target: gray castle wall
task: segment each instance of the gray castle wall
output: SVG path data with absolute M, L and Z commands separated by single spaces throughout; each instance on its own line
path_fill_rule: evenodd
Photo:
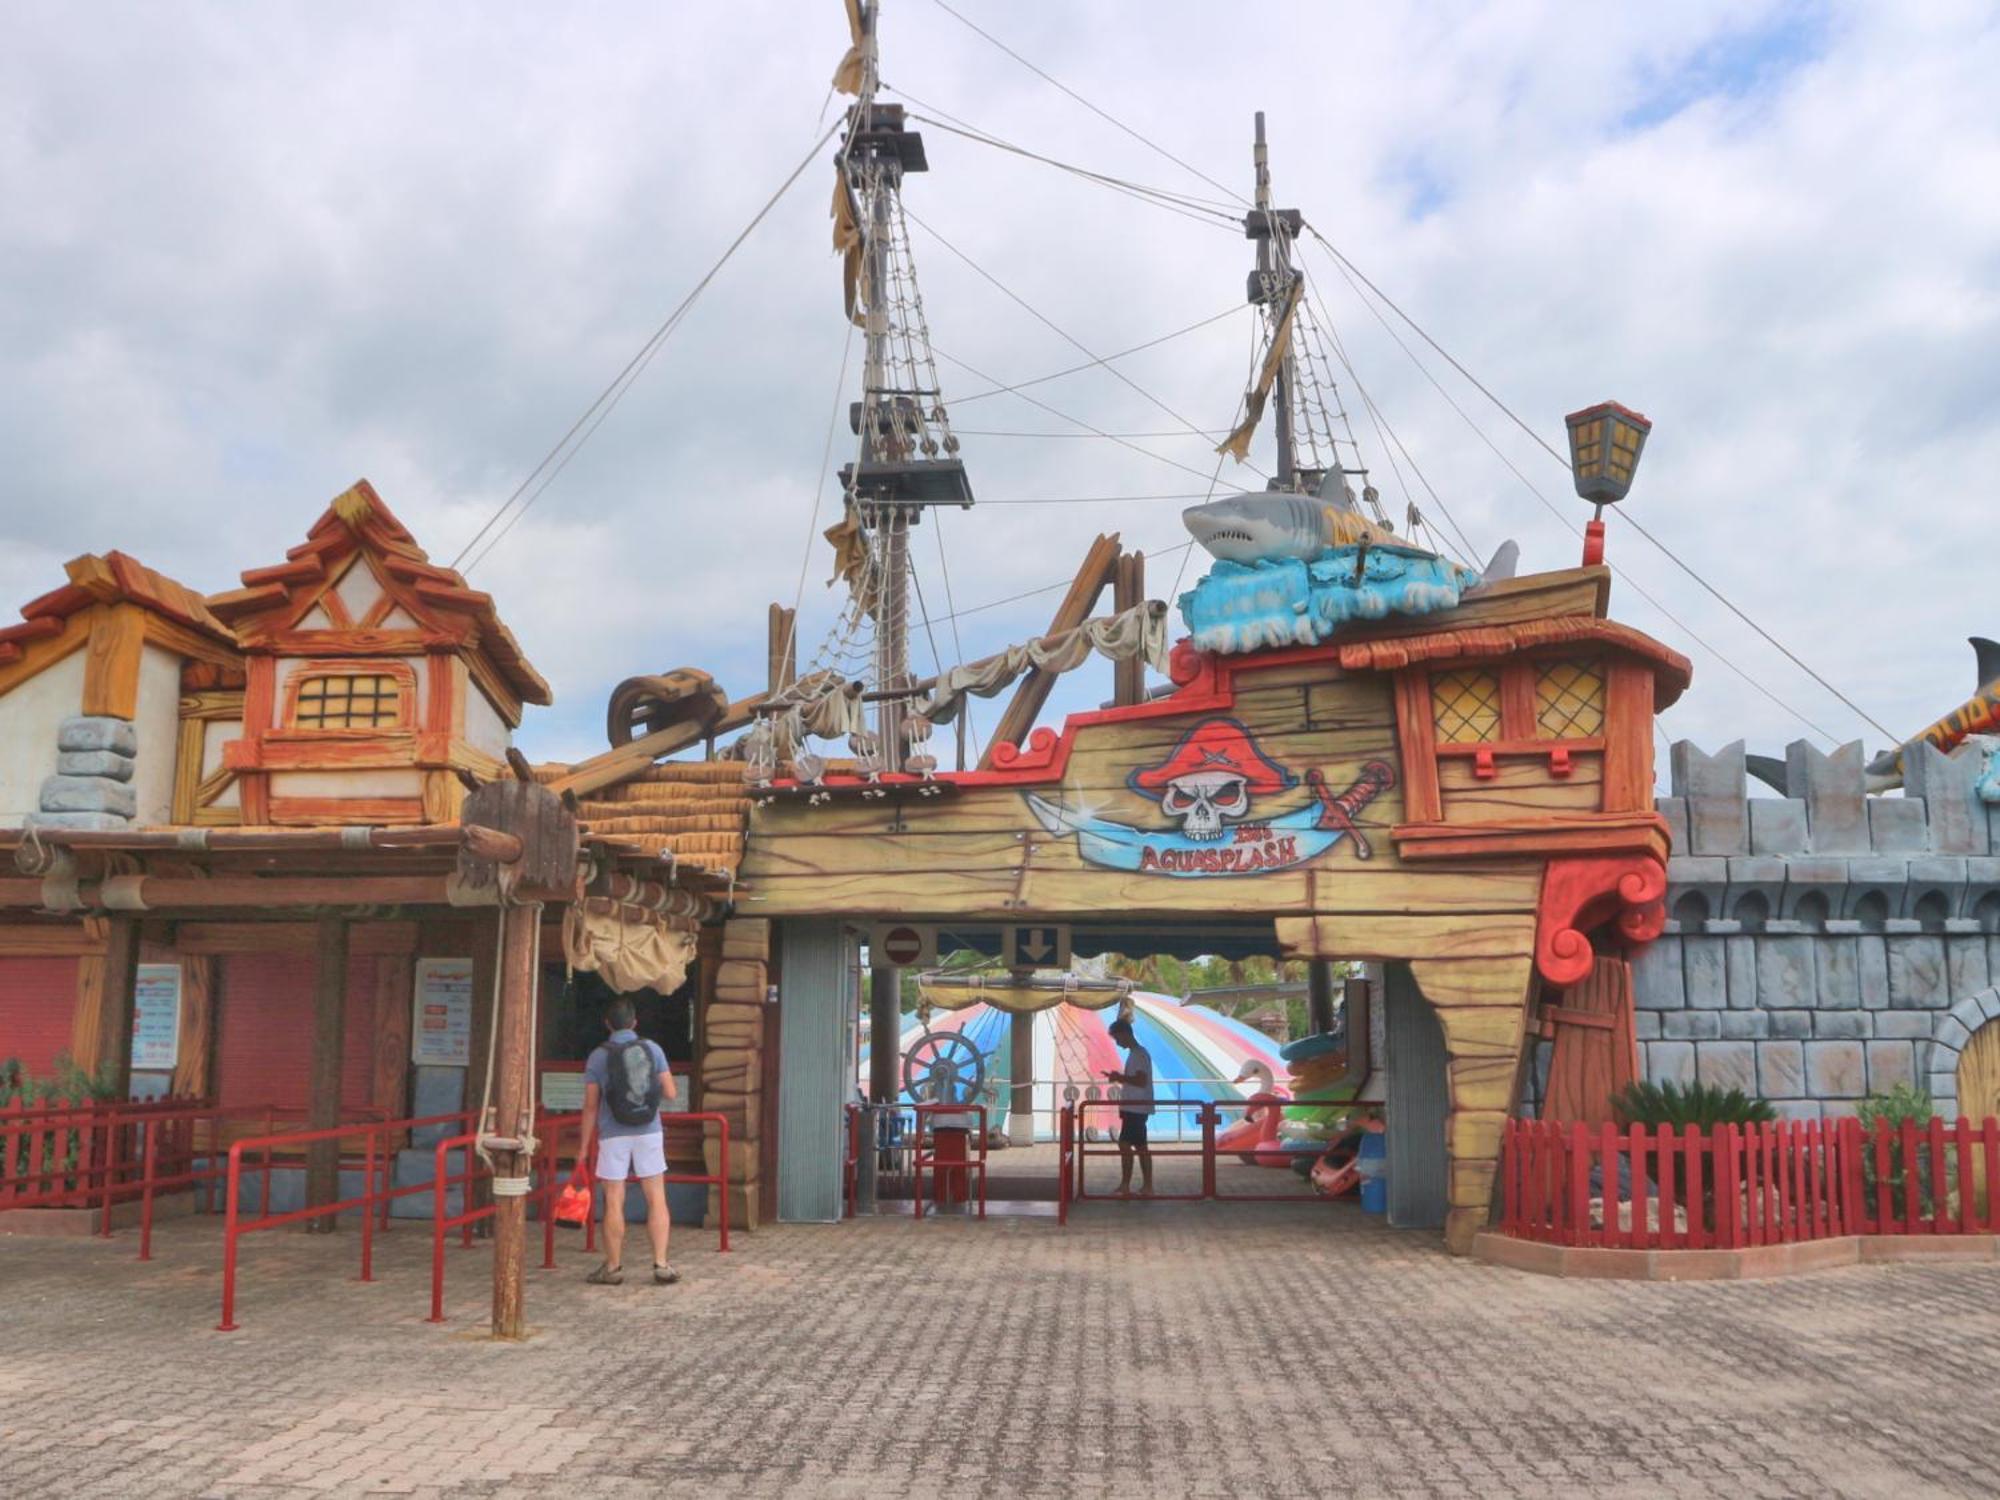
M 1957 1056 L 1974 1031 L 2000 1015 L 2000 811 L 1980 801 L 1973 788 L 1994 740 L 1974 740 L 1950 757 L 1921 746 L 1901 796 L 1867 796 L 1859 742 L 1827 755 L 1800 741 L 1786 752 L 1786 796 L 1749 796 L 1742 742 L 1708 756 L 1686 741 L 1671 747 L 1671 795 L 1657 804 L 1673 831 L 1666 929 L 1634 962 L 1638 1035 L 1647 1077 L 1719 1084 L 1774 1100 L 1784 1115 L 1805 1118 L 1851 1113 L 1861 1096 L 1901 1082 L 1926 1086 L 1947 1118 L 1955 1115 Z M 1966 1101 L 1978 1114 L 2000 1111 L 1995 1101 Z

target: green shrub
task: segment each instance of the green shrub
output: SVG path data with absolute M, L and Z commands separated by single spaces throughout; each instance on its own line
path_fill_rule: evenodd
M 1900 1135 L 1904 1121 L 1912 1123 L 1920 1133 L 1927 1133 L 1936 1108 L 1928 1092 L 1912 1084 L 1898 1084 L 1885 1091 L 1868 1095 L 1857 1105 L 1856 1114 L 1865 1134 L 1862 1155 L 1863 1182 L 1872 1202 L 1878 1181 L 1886 1181 L 1891 1191 L 1893 1213 L 1902 1213 L 1906 1167 Z M 1928 1141 L 1920 1139 L 1914 1149 L 1920 1211 L 1927 1216 L 1934 1212 Z M 1874 1139 L 1878 1127 L 1886 1125 L 1893 1134 L 1887 1149 L 1887 1174 L 1879 1174 Z M 1951 1152 L 1945 1152 L 1947 1184 L 1955 1180 L 1956 1163 Z
M 1691 1123 L 1704 1131 L 1716 1125 L 1766 1123 L 1777 1119 L 1776 1108 L 1768 1101 L 1750 1098 L 1740 1089 L 1723 1090 L 1717 1086 L 1695 1083 L 1684 1087 L 1671 1081 L 1659 1084 L 1636 1080 L 1614 1096 L 1611 1103 L 1616 1120 L 1625 1125 L 1669 1126 L 1678 1131 Z

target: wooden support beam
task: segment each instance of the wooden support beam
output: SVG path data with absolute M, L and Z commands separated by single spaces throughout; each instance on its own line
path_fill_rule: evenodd
M 497 1133 L 518 1140 L 531 1133 L 533 1124 L 533 1042 L 529 1017 L 539 978 L 536 964 L 537 936 L 543 910 L 539 902 L 503 908 L 502 915 L 501 996 L 498 1017 L 494 1120 Z M 523 1153 L 495 1150 L 495 1173 L 492 1332 L 496 1338 L 517 1339 L 525 1334 L 524 1285 L 525 1197 L 498 1191 L 503 1179 L 527 1177 L 532 1164 Z
M 179 1050 L 169 1090 L 176 1095 L 199 1098 L 208 1096 L 213 1082 L 212 1061 L 216 1034 L 214 1005 L 216 962 L 211 954 L 184 955 L 179 959 L 182 979 Z
M 72 1031 L 72 1056 L 77 1065 L 95 1077 L 103 1077 L 117 1100 L 129 1096 L 131 1040 L 139 948 L 139 923 L 135 917 L 119 915 L 106 922 L 103 953 L 80 960 L 77 998 Z
M 1017 1012 L 1009 1016 L 1011 1098 L 1009 1103 L 1008 1136 L 1013 1145 L 1031 1147 L 1035 1142 L 1033 1094 L 1033 1013 Z
M 256 911 L 285 908 L 421 905 L 450 906 L 452 890 L 445 875 L 395 875 L 290 877 L 222 876 L 211 879 L 157 876 L 118 877 L 115 881 L 83 885 L 81 894 L 85 909 L 157 913 L 229 909 Z M 46 901 L 41 881 L 33 879 L 0 879 L 0 907 L 39 908 Z
M 309 1062 L 307 1130 L 329 1130 L 339 1125 L 348 953 L 348 923 L 343 917 L 325 917 L 318 922 L 316 932 L 312 1054 Z M 306 1199 L 309 1207 L 338 1201 L 338 1140 L 311 1143 L 307 1149 Z M 334 1214 L 306 1220 L 308 1231 L 330 1232 L 337 1226 Z
M 1113 581 L 1114 613 L 1122 613 L 1143 603 L 1145 598 L 1145 558 L 1143 552 L 1129 552 L 1118 557 Z M 1129 707 L 1145 700 L 1145 663 L 1142 657 L 1134 656 L 1114 663 L 1114 704 Z
M 1121 551 L 1117 533 L 1100 535 L 1090 547 L 1069 590 L 1054 615 L 1048 635 L 1075 628 L 1089 618 L 1104 588 L 1110 583 Z M 981 760 L 981 769 L 989 769 L 999 743 L 1023 743 L 1054 686 L 1057 675 L 1038 667 L 1031 670 L 1017 688 L 1001 720 L 990 737 Z
M 796 611 L 774 603 L 769 606 L 767 630 L 767 694 L 774 698 L 797 680 Z M 788 761 L 797 750 L 780 722 L 775 750 L 778 762 Z
M 549 784 L 549 790 L 558 794 L 568 790 L 582 797 L 635 775 L 655 761 L 706 739 L 746 727 L 768 695 L 761 693 L 732 703 L 718 718 L 706 723 L 684 723 L 635 739 L 626 745 L 574 765 L 568 774 Z

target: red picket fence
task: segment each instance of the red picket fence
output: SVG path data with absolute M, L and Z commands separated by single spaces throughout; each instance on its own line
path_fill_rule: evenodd
M 212 1107 L 204 1099 L 171 1097 L 148 1101 L 100 1101 L 75 1105 L 25 1106 L 16 1101 L 0 1108 L 0 1209 L 98 1207 L 105 1215 L 105 1232 L 109 1232 L 109 1209 L 113 1202 L 137 1196 L 144 1152 L 153 1127 L 183 1122 L 192 1113 Z
M 1685 1128 L 1572 1124 L 1509 1119 L 1502 1139 L 1503 1233 L 1563 1245 L 1642 1249 L 1744 1248 L 1862 1234 L 1910 1235 L 2000 1232 L 2000 1122 L 1990 1117 L 1981 1122 L 1880 1123 L 1868 1131 L 1856 1119 Z

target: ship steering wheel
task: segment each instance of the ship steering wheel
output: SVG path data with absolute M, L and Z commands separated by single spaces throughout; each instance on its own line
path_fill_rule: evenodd
M 985 1082 L 984 1058 L 977 1047 L 958 1032 L 924 1032 L 907 1050 L 903 1059 L 902 1079 L 905 1092 L 917 1104 L 968 1105 L 977 1103 L 983 1095 Z

